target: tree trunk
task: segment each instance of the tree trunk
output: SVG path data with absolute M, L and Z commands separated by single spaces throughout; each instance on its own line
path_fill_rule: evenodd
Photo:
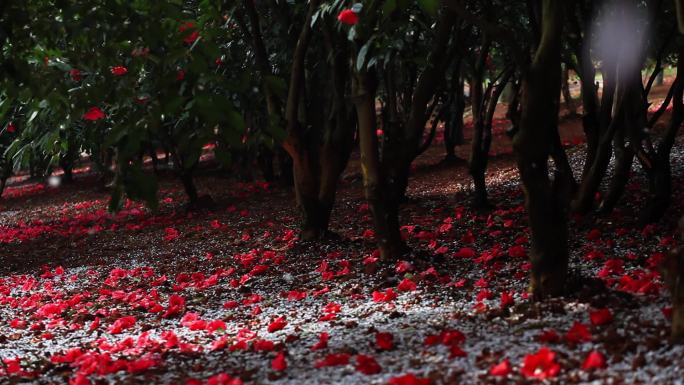
M 375 80 L 373 74 L 363 70 L 355 72 L 352 85 L 352 93 L 357 113 L 362 171 L 365 197 L 368 202 L 373 218 L 375 230 L 375 237 L 382 260 L 395 260 L 406 251 L 407 247 L 401 237 L 398 221 L 398 202 L 393 202 L 387 193 L 387 186 L 381 171 L 376 131 L 375 90 Z
M 506 113 L 506 118 L 510 120 L 511 126 L 506 133 L 511 139 L 517 132 L 519 127 L 520 117 L 520 104 L 522 81 L 518 80 L 513 83 L 512 88 L 512 98 L 509 103 Z
M 63 170 L 63 174 L 62 181 L 65 183 L 72 183 L 73 181 L 73 160 L 64 158 L 60 160 L 60 165 Z
M 9 173 L 5 172 L 3 172 L 3 174 L 0 178 L 0 200 L 2 197 L 2 195 L 6 186 L 7 181 L 9 177 Z
M 310 240 L 322 238 L 328 234 L 329 221 L 333 206 L 339 177 L 346 167 L 353 143 L 353 120 L 350 116 L 345 97 L 345 92 L 349 77 L 348 63 L 349 57 L 348 52 L 339 42 L 334 30 L 329 26 L 327 20 L 321 18 L 322 32 L 328 53 L 327 57 L 330 61 L 330 79 L 326 80 L 315 74 L 307 77 L 305 72 L 305 60 L 312 35 L 311 20 L 318 7 L 318 1 L 312 1 L 293 54 L 292 66 L 285 117 L 287 137 L 282 145 L 292 160 L 297 205 L 302 215 L 301 240 Z M 304 93 L 308 88 L 318 90 L 326 88 L 332 90 L 332 97 L 316 99 L 307 104 Z
M 581 70 L 579 71 L 581 87 L 581 94 L 583 110 L 582 122 L 587 144 L 587 150 L 582 175 L 582 180 L 588 174 L 596 156 L 599 141 L 600 127 L 598 96 L 598 90 L 595 81 L 596 74 L 593 63 L 589 54 L 588 48 L 579 51 L 583 53 L 577 57 L 580 62 Z M 605 87 L 605 75 L 604 77 L 604 93 L 611 92 L 610 87 Z
M 453 162 L 459 159 L 455 153 L 455 146 L 460 145 L 464 143 L 463 128 L 463 116 L 465 108 L 464 85 L 463 78 L 460 72 L 461 64 L 461 60 L 457 60 L 456 67 L 453 74 L 451 94 L 448 99 L 449 101 L 447 118 L 445 119 L 444 130 L 444 142 L 446 154 L 444 162 Z
M 569 116 L 573 116 L 577 115 L 575 103 L 571 95 L 569 81 L 569 71 L 566 64 L 563 67 L 562 74 L 561 89 L 565 105 Z
M 481 87 L 470 87 L 475 89 L 473 101 L 473 106 L 477 103 L 475 99 L 479 97 L 481 101 L 477 104 L 483 104 L 482 108 L 473 108 L 473 136 L 470 161 L 469 164 L 469 171 L 473 179 L 475 189 L 473 201 L 473 206 L 477 208 L 484 208 L 489 207 L 486 185 L 486 180 L 485 176 L 488 163 L 490 149 L 492 138 L 492 129 L 494 114 L 499 98 L 509 79 L 512 74 L 512 70 L 507 69 L 502 75 L 499 83 L 496 87 L 491 83 L 482 97 L 481 92 Z
M 244 0 L 244 6 L 246 11 L 252 28 L 249 32 L 251 36 L 255 57 L 255 61 L 261 73 L 262 81 L 262 89 L 266 102 L 267 110 L 270 118 L 276 125 L 282 116 L 281 107 L 281 102 L 272 91 L 267 80 L 267 76 L 273 76 L 270 63 L 263 39 L 260 24 L 260 19 L 253 0 Z
M 192 177 L 192 172 L 189 170 L 180 171 L 180 178 L 184 187 L 184 189 L 191 205 L 195 204 L 198 200 L 198 193 Z
M 395 142 L 397 146 L 389 146 L 388 151 L 383 150 L 383 164 L 388 166 L 387 177 L 391 194 L 396 195 L 397 202 L 405 198 L 411 164 L 419 153 L 421 142 L 427 121 L 430 117 L 427 108 L 428 104 L 435 96 L 436 90 L 444 79 L 444 74 L 451 58 L 447 54 L 449 43 L 456 20 L 455 16 L 449 11 L 443 9 L 434 27 L 435 35 L 427 60 L 427 64 L 420 75 L 411 95 L 411 105 L 407 119 L 401 126 L 403 134 L 399 133 L 399 138 L 389 138 Z M 384 159 L 387 152 L 390 162 Z
M 615 105 L 614 117 L 610 117 L 613 103 L 613 94 L 616 88 L 613 81 L 615 72 L 606 69 L 604 73 L 604 86 L 599 115 L 598 133 L 595 135 L 593 131 L 587 131 L 588 149 L 582 181 L 572 206 L 573 211 L 580 213 L 586 213 L 592 209 L 595 197 L 601 182 L 606 174 L 609 165 L 613 150 L 612 146 L 613 138 L 620 125 L 624 125 L 623 119 L 625 99 L 624 95 L 629 85 L 629 81 L 622 81 L 618 87 Z M 590 159 L 593 161 L 587 170 Z
M 626 146 L 624 129 L 615 133 L 614 141 L 615 163 L 614 173 L 608 190 L 599 207 L 599 212 L 606 214 L 611 212 L 624 192 L 626 186 L 628 182 L 634 157 L 634 152 L 631 147 Z
M 487 197 L 485 175 L 488 153 L 491 143 L 491 132 L 486 132 L 485 111 L 488 98 L 491 94 L 491 86 L 485 90 L 483 86 L 485 71 L 485 67 L 486 59 L 489 53 L 490 41 L 485 35 L 481 43 L 480 51 L 473 69 L 473 76 L 470 82 L 470 91 L 473 133 L 471 145 L 471 150 L 469 162 L 469 172 L 473 180 L 474 187 L 473 206 L 479 208 L 487 206 Z
M 557 167 L 554 181 L 549 178 L 548 161 L 554 150 L 557 133 L 558 110 L 560 94 L 561 71 L 560 64 L 560 44 L 563 20 L 563 3 L 553 0 L 543 0 L 542 8 L 541 38 L 534 58 L 524 77 L 522 108 L 519 131 L 514 138 L 513 145 L 526 199 L 526 203 L 532 236 L 530 257 L 532 265 L 530 289 L 535 300 L 562 294 L 564 290 L 568 264 L 568 233 L 566 200 L 560 194 L 562 190 L 560 184 L 565 183 L 567 176 L 562 174 L 565 170 Z
M 318 170 L 313 168 L 318 164 L 310 158 L 311 154 L 307 151 L 302 151 L 297 157 L 293 157 L 293 165 L 295 192 L 297 205 L 302 216 L 301 235 L 301 240 L 312 240 L 321 237 L 324 230 L 324 226 L 321 222 L 321 208 L 318 201 Z M 326 222 L 325 227 L 328 227 Z
M 321 222 L 321 209 L 318 201 L 319 185 L 319 172 L 318 155 L 315 151 L 315 146 L 308 137 L 304 125 L 300 120 L 299 112 L 301 108 L 306 79 L 305 74 L 305 60 L 312 34 L 311 22 L 313 14 L 318 8 L 319 0 L 313 0 L 309 5 L 305 21 L 303 25 L 293 54 L 287 102 L 285 114 L 287 137 L 283 143 L 283 147 L 292 159 L 295 190 L 297 206 L 302 215 L 301 236 L 302 240 L 310 240 L 320 237 L 324 231 Z
M 648 201 L 640 213 L 639 222 L 643 224 L 658 221 L 665 213 L 670 204 L 672 187 L 671 176 L 670 154 L 677 134 L 684 120 L 684 45 L 681 45 L 678 50 L 677 76 L 673 82 L 671 91 L 673 107 L 668 127 L 657 148 L 657 152 L 651 156 L 651 163 L 642 161 L 641 163 L 649 177 L 649 190 Z
M 669 251 L 666 255 L 661 268 L 663 279 L 670 291 L 673 310 L 672 313 L 671 338 L 674 343 L 684 344 L 684 247 L 680 246 L 676 246 Z M 684 239 L 684 216 L 679 221 L 680 238 Z
M 275 180 L 274 159 L 274 151 L 268 147 L 264 145 L 259 145 L 258 150 L 257 161 L 263 177 L 265 181 L 269 182 L 273 182 Z

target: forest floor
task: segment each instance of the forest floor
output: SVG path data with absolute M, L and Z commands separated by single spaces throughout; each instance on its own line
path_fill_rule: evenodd
M 500 121 L 488 173 L 490 200 L 497 207 L 484 213 L 469 208 L 471 188 L 465 164 L 440 164 L 443 153 L 439 140 L 416 161 L 409 189 L 409 200 L 402 210 L 403 231 L 416 256 L 387 266 L 375 263 L 371 219 L 362 195 L 358 167 L 353 159 L 342 181 L 331 223 L 340 240 L 306 244 L 297 241 L 297 215 L 291 190 L 259 182 L 241 183 L 209 172 L 196 178 L 201 192 L 210 192 L 218 206 L 209 212 L 187 213 L 181 186 L 170 177 L 161 177 L 161 208 L 154 213 L 133 202 L 115 216 L 106 212 L 107 193 L 96 190 L 93 176 L 79 173 L 74 184 L 55 186 L 18 180 L 5 191 L 0 207 L 0 383 L 253 384 L 494 384 L 539 382 L 534 376 L 559 384 L 684 384 L 684 347 L 669 345 L 669 298 L 656 268 L 663 255 L 676 241 L 673 230 L 684 201 L 684 137 L 680 137 L 673 151 L 674 198 L 670 214 L 658 224 L 640 227 L 633 220 L 645 197 L 645 180 L 638 167 L 617 210 L 612 215 L 573 217 L 570 224 L 571 278 L 577 289 L 566 297 L 533 304 L 527 297 L 529 236 L 516 167 Z M 565 120 L 561 129 L 576 174 L 581 169 L 584 151 L 578 119 Z M 461 156 L 467 155 L 467 144 L 458 148 Z

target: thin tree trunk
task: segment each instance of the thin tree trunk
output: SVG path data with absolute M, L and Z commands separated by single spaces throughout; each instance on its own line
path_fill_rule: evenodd
M 275 180 L 274 159 L 274 153 L 271 149 L 264 145 L 259 145 L 258 150 L 257 161 L 263 177 L 267 182 L 272 182 Z
M 361 159 L 361 165 L 363 177 L 364 193 L 372 214 L 375 228 L 375 237 L 382 260 L 393 260 L 403 253 L 407 248 L 401 237 L 398 224 L 398 211 L 393 207 L 398 207 L 398 202 L 392 202 L 391 197 L 387 196 L 386 186 L 380 165 L 378 146 L 378 140 L 376 134 L 375 87 L 375 81 L 372 74 L 365 71 L 360 71 L 354 74 L 352 94 L 357 113 Z
M 427 107 L 429 102 L 433 99 L 440 84 L 444 79 L 444 74 L 450 58 L 447 54 L 448 48 L 456 18 L 451 12 L 443 9 L 435 26 L 435 37 L 427 61 L 427 65 L 419 76 L 411 97 L 411 103 L 408 118 L 403 126 L 404 134 L 399 146 L 391 147 L 390 151 L 396 151 L 390 157 L 400 161 L 382 162 L 388 165 L 388 179 L 390 183 L 390 189 L 395 189 L 398 196 L 403 200 L 408 184 L 408 176 L 411 163 L 419 153 L 421 141 L 429 115 Z
M 486 185 L 486 180 L 485 175 L 487 169 L 492 138 L 492 130 L 493 120 L 497 104 L 501 94 L 506 86 L 513 72 L 512 69 L 506 69 L 502 75 L 498 85 L 492 84 L 485 93 L 487 95 L 486 100 L 486 107 L 477 112 L 480 116 L 477 120 L 477 127 L 474 127 L 474 135 L 472 145 L 469 171 L 473 179 L 475 190 L 473 202 L 473 207 L 484 208 L 489 207 Z
M 311 22 L 313 14 L 317 9 L 320 0 L 312 0 L 309 5 L 306 17 L 299 36 L 293 55 L 285 117 L 287 137 L 283 143 L 283 147 L 288 153 L 292 159 L 296 201 L 299 210 L 302 216 L 301 235 L 302 240 L 310 240 L 320 237 L 323 231 L 321 221 L 321 212 L 318 200 L 319 186 L 319 174 L 318 155 L 307 137 L 305 130 L 300 120 L 300 112 L 305 84 L 305 60 L 312 34 Z
M 615 133 L 614 141 L 615 165 L 613 176 L 608 190 L 599 207 L 600 213 L 611 213 L 620 198 L 623 194 L 628 181 L 631 170 L 634 157 L 634 152 L 631 147 L 625 145 L 625 133 L 623 129 Z
M 273 75 L 267 51 L 266 50 L 260 26 L 260 19 L 253 0 L 244 0 L 244 6 L 246 11 L 252 28 L 249 34 L 252 39 L 252 44 L 254 49 L 255 59 L 258 68 L 261 73 L 262 79 L 262 89 L 266 102 L 268 114 L 271 119 L 279 119 L 281 116 L 281 102 L 272 91 L 268 84 L 267 77 Z
M 198 200 L 198 193 L 192 177 L 192 173 L 189 171 L 180 171 L 180 178 L 184 187 L 184 189 L 191 205 L 196 203 Z
M 470 91 L 473 132 L 470 157 L 469 162 L 469 172 L 473 180 L 474 188 L 473 207 L 485 207 L 487 204 L 487 197 L 485 175 L 486 165 L 489 148 L 491 144 L 491 133 L 486 132 L 485 112 L 487 100 L 491 95 L 491 85 L 485 90 L 483 85 L 484 81 L 486 59 L 489 53 L 490 41 L 485 35 L 481 43 L 480 51 L 473 69 L 473 76 L 470 82 Z
M 7 174 L 6 174 L 1 177 L 0 178 L 0 198 L 1 198 L 3 193 L 6 186 L 7 181 L 9 177 Z
M 640 223 L 649 223 L 657 221 L 664 215 L 670 204 L 672 187 L 671 176 L 670 154 L 677 134 L 684 120 L 684 44 L 678 50 L 677 76 L 671 87 L 671 91 L 673 107 L 668 127 L 663 137 L 658 145 L 656 153 L 651 156 L 652 162 L 641 162 L 649 177 L 649 191 L 648 200 L 641 212 L 639 218 Z
M 627 89 L 622 103 L 626 106 L 621 110 L 625 113 L 618 117 L 621 121 L 620 127 L 615 135 L 615 166 L 613 178 L 607 194 L 600 206 L 600 211 L 606 213 L 611 212 L 622 195 L 628 182 L 635 154 L 635 150 L 640 144 L 644 138 L 643 129 L 646 125 L 646 105 L 642 91 L 640 68 L 635 68 L 631 74 L 626 74 L 625 82 Z
M 571 95 L 569 81 L 569 71 L 567 65 L 563 66 L 561 88 L 564 101 L 569 116 L 573 116 L 577 115 L 575 103 Z
M 566 182 L 567 176 L 562 175 L 564 168 L 556 168 L 556 175 L 553 181 L 549 178 L 548 164 L 556 140 L 561 77 L 560 58 L 561 39 L 563 19 L 563 3 L 553 0 L 543 0 L 542 5 L 542 17 L 540 42 L 533 60 L 524 78 L 524 86 L 520 124 L 520 129 L 513 142 L 517 163 L 524 189 L 532 237 L 530 257 L 532 265 L 530 288 L 534 299 L 539 300 L 547 297 L 560 295 L 564 291 L 568 262 L 568 233 L 566 200 L 558 194 L 562 191 L 557 184 Z
M 663 280 L 670 291 L 673 311 L 672 312 L 671 339 L 674 343 L 684 344 L 684 246 L 676 246 L 669 251 L 666 255 L 662 267 Z M 684 215 L 679 221 L 680 238 L 684 239 Z
M 621 82 L 619 86 L 618 95 L 615 105 L 614 117 L 611 116 L 615 83 L 613 83 L 614 76 L 612 71 L 604 71 L 604 87 L 599 115 L 599 125 L 598 140 L 594 146 L 595 137 L 593 133 L 587 135 L 588 142 L 587 159 L 581 185 L 572 204 L 573 211 L 580 213 L 586 213 L 592 209 L 595 197 L 601 182 L 606 174 L 613 151 L 612 144 L 615 133 L 624 122 L 620 117 L 624 114 L 624 94 L 629 82 Z M 590 167 L 586 170 L 589 159 L 593 159 Z
M 517 132 L 519 128 L 520 116 L 520 100 L 521 96 L 522 80 L 518 80 L 513 83 L 512 98 L 509 103 L 506 114 L 506 118 L 509 119 L 512 125 L 507 131 L 507 135 L 512 138 Z
M 464 143 L 463 130 L 463 116 L 465 108 L 464 85 L 463 78 L 461 75 L 461 60 L 457 60 L 456 67 L 452 76 L 452 85 L 451 94 L 448 99 L 449 100 L 448 111 L 444 126 L 444 142 L 446 155 L 444 161 L 447 162 L 453 162 L 459 159 L 455 153 L 455 146 Z
M 583 53 L 577 57 L 581 68 L 579 72 L 581 85 L 581 94 L 583 110 L 582 122 L 587 144 L 587 151 L 582 173 L 582 179 L 586 178 L 593 163 L 596 156 L 598 146 L 600 129 L 598 91 L 595 82 L 596 73 L 590 56 L 588 48 L 578 50 Z M 604 77 L 604 93 L 611 92 L 611 87 L 606 88 L 605 75 Z

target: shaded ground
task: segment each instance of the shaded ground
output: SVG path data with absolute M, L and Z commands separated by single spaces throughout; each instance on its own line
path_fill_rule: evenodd
M 198 178 L 200 190 L 210 192 L 220 206 L 210 213 L 186 214 L 183 195 L 175 180 L 163 178 L 161 211 L 153 214 L 133 203 L 114 217 L 106 212 L 106 193 L 97 192 L 87 173 L 74 185 L 52 188 L 26 182 L 10 187 L 0 212 L 0 355 L 4 363 L 2 383 L 196 383 L 229 384 L 228 376 L 252 384 L 382 384 L 410 372 L 435 384 L 530 383 L 522 362 L 545 345 L 556 355 L 535 373 L 554 374 L 549 383 L 678 384 L 684 377 L 684 349 L 668 345 L 668 299 L 655 266 L 673 242 L 674 217 L 682 211 L 684 153 L 680 139 L 673 155 L 675 186 L 672 214 L 659 225 L 640 228 L 631 221 L 644 198 L 644 178 L 637 172 L 618 211 L 607 217 L 572 218 L 571 243 L 573 281 L 585 288 L 566 298 L 535 304 L 526 299 L 528 237 L 517 173 L 510 154 L 510 145 L 499 130 L 488 177 L 491 199 L 497 209 L 482 214 L 468 208 L 470 185 L 464 165 L 439 165 L 443 152 L 438 142 L 417 161 L 409 189 L 411 200 L 402 211 L 405 235 L 419 259 L 373 269 L 373 242 L 369 212 L 361 196 L 359 176 L 354 166 L 344 178 L 331 224 L 342 240 L 307 245 L 296 242 L 296 214 L 291 191 L 258 183 L 243 184 L 207 174 Z M 568 145 L 576 142 L 579 124 L 571 120 L 562 127 Z M 568 149 L 575 171 L 581 169 L 583 146 Z M 582 368 L 593 351 L 592 362 L 603 369 Z M 489 374 L 494 365 L 504 377 Z M 421 384 L 408 378 L 397 384 Z M 461 146 L 458 154 L 467 155 L 467 146 Z

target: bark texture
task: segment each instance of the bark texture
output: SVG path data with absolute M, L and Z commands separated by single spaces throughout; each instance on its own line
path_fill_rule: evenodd
M 513 145 L 526 199 L 526 205 L 532 235 L 530 257 L 532 265 L 530 289 L 535 300 L 560 295 L 564 292 L 568 266 L 568 241 L 567 206 L 573 178 L 568 166 L 563 164 L 564 152 L 560 144 L 557 128 L 560 91 L 561 69 L 560 55 L 563 18 L 563 3 L 552 0 L 544 0 L 542 4 L 541 31 L 540 41 L 533 59 L 524 76 L 523 92 L 521 104 L 522 108 L 519 130 L 514 138 Z M 555 168 L 555 174 L 552 180 L 549 175 L 549 158 L 561 164 Z

